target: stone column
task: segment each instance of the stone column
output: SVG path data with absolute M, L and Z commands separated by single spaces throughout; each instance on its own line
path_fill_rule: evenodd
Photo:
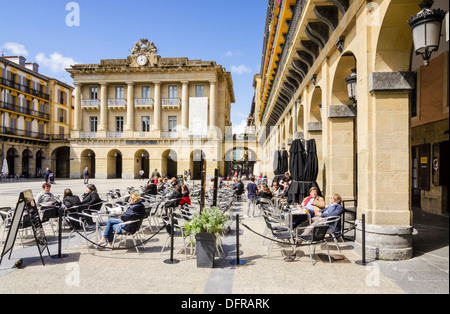
M 75 83 L 74 98 L 74 127 L 73 131 L 80 131 L 82 126 L 82 117 L 81 96 L 81 84 L 77 83 Z
M 161 114 L 162 110 L 161 95 L 161 82 L 155 82 L 155 89 L 154 110 L 154 131 L 161 131 Z
M 134 83 L 132 82 L 126 82 L 127 86 L 127 123 L 125 129 L 125 131 L 129 132 L 133 132 L 134 130 Z
M 215 127 L 217 126 L 216 119 L 216 87 L 217 81 L 213 80 L 215 81 L 210 81 L 210 89 L 209 112 L 210 115 L 209 120 L 209 126 L 210 128 Z
M 98 130 L 98 131 L 105 132 L 107 131 L 108 127 L 108 103 L 107 90 L 108 84 L 104 82 L 100 82 L 101 88 L 101 97 L 100 118 Z
M 181 106 L 182 114 L 182 125 L 181 125 L 183 129 L 188 129 L 189 127 L 189 82 L 187 81 L 182 81 L 182 102 Z

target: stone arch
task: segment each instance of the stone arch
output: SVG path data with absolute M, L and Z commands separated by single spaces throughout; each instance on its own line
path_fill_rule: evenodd
M 150 155 L 148 151 L 144 149 L 141 149 L 135 152 L 133 160 L 134 164 L 134 178 L 136 179 L 140 178 L 139 174 L 140 170 L 144 170 L 144 173 L 143 178 L 149 179 L 151 173 L 150 168 Z
M 89 149 L 87 149 L 82 151 L 80 161 L 80 167 L 79 171 L 81 176 L 83 172 L 83 171 L 87 166 L 88 168 L 90 178 L 95 178 L 96 170 L 96 154 L 93 150 Z
M 161 174 L 163 177 L 167 175 L 169 178 L 174 177 L 176 177 L 178 173 L 178 155 L 176 151 L 172 149 L 166 149 L 162 154 L 162 165 Z
M 55 149 L 52 153 L 52 168 L 54 173 L 57 178 L 69 178 L 70 176 L 70 147 L 66 146 L 62 146 Z
M 107 155 L 107 178 L 110 179 L 120 179 L 122 178 L 123 170 L 123 155 L 121 151 L 116 149 L 112 149 L 114 150 L 109 151 Z
M 392 0 L 390 1 L 384 1 L 379 4 L 373 4 L 368 17 L 368 22 L 374 26 L 379 27 L 378 39 L 377 40 L 374 62 L 374 72 L 409 71 L 411 66 L 412 53 L 413 47 L 412 34 L 407 21 L 410 17 L 420 11 L 417 0 Z

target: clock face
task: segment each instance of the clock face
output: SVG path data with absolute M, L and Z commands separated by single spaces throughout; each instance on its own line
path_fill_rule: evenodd
M 137 61 L 138 65 L 141 65 L 142 66 L 147 64 L 147 58 L 143 55 L 141 55 L 137 57 Z

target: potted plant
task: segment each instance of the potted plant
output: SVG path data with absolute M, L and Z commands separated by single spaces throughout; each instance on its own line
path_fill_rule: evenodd
M 226 231 L 230 224 L 231 223 L 228 217 L 223 211 L 216 207 L 212 208 L 207 208 L 203 210 L 202 214 L 194 214 L 191 220 L 186 223 L 186 230 L 194 235 L 195 235 L 196 243 L 197 267 L 202 268 L 213 268 L 214 260 L 216 249 L 217 236 Z

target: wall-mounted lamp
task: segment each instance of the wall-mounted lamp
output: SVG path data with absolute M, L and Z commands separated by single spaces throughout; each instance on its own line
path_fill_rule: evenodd
M 415 15 L 410 17 L 408 23 L 411 28 L 416 55 L 421 55 L 424 60 L 424 65 L 428 66 L 430 62 L 431 54 L 439 48 L 441 33 L 442 22 L 445 16 L 446 12 L 440 9 L 430 9 L 434 2 L 434 0 L 423 0 L 423 2 L 419 5 L 422 10 Z
M 352 73 L 345 79 L 347 86 L 348 91 L 348 95 L 349 99 L 353 101 L 353 105 L 355 106 L 357 102 L 357 79 L 356 68 L 354 68 L 353 70 L 352 68 Z

